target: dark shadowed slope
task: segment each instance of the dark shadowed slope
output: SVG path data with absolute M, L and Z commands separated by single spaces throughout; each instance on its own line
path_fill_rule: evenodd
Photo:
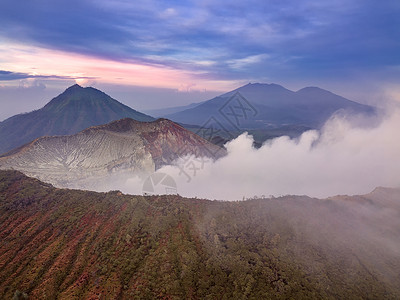
M 154 118 L 134 110 L 112 98 L 106 94 L 94 88 L 84 88 L 78 85 L 74 85 L 52 100 L 42 108 L 29 113 L 16 115 L 0 123 L 0 154 L 22 145 L 42 136 L 74 134 L 82 130 L 91 126 L 104 124 L 116 120 L 128 117 L 140 121 L 152 121 Z
M 54 184 L 58 186 L 69 187 L 90 188 L 94 184 L 99 185 L 99 180 L 105 181 L 109 176 L 127 174 L 131 176 L 138 175 L 147 175 L 164 165 L 169 164 L 174 160 L 185 155 L 194 155 L 203 157 L 218 158 L 225 154 L 225 150 L 207 141 L 172 121 L 161 119 L 151 122 L 141 122 L 126 118 L 106 124 L 89 128 L 75 135 L 65 136 L 43 137 L 5 154 L 0 159 L 0 169 L 13 169 L 21 171 L 26 174 Z
M 168 196 L 145 197 L 124 195 L 118 192 L 100 193 L 57 189 L 14 171 L 0 171 L 0 299 L 8 299 L 24 293 L 32 299 L 230 299 L 400 299 L 399 210 L 386 207 L 382 198 L 390 192 L 392 198 L 400 199 L 400 190 L 384 191 L 383 195 L 344 197 L 322 200 L 305 197 L 288 197 L 228 203 Z
M 319 128 L 331 115 L 339 110 L 347 111 L 351 113 L 362 113 L 371 114 L 376 111 L 373 107 L 357 103 L 349 100 L 325 90 L 314 87 L 310 87 L 302 89 L 296 92 L 291 91 L 277 84 L 248 84 L 228 93 L 212 99 L 192 108 L 165 116 L 174 121 L 189 124 L 204 125 L 209 119 L 212 116 L 228 129 L 234 128 L 241 129 L 274 128 L 291 125 Z M 235 96 L 238 92 L 241 96 Z
M 203 103 L 204 101 L 196 103 L 192 103 L 188 105 L 165 108 L 155 109 L 148 110 L 144 110 L 143 112 L 150 115 L 154 117 L 164 117 L 164 116 L 176 113 L 183 111 L 187 109 L 193 108 Z

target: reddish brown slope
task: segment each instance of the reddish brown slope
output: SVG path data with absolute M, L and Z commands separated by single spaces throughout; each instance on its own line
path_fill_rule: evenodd
M 131 176 L 138 175 L 148 175 L 164 165 L 169 164 L 178 158 L 187 155 L 205 156 L 215 159 L 225 154 L 225 150 L 207 141 L 172 121 L 161 119 L 151 122 L 141 122 L 126 118 L 104 125 L 91 127 L 77 134 L 68 136 L 42 137 L 24 146 L 12 151 L 0 158 L 0 169 L 14 169 L 47 182 L 63 187 L 91 188 L 93 183 L 104 182 L 111 175 L 127 174 Z
M 356 226 L 379 229 L 379 237 L 387 235 L 394 246 L 399 244 L 398 221 L 392 222 L 393 228 L 385 228 L 378 224 L 370 224 L 368 207 L 354 206 L 346 200 L 321 200 L 304 197 L 289 197 L 228 203 L 184 198 L 177 196 L 147 197 L 123 195 L 119 192 L 101 193 L 57 189 L 14 171 L 0 171 L 0 299 L 9 299 L 24 292 L 32 299 L 248 299 L 399 299 L 399 257 L 388 255 L 398 249 L 384 243 L 373 245 L 364 231 L 353 231 Z M 380 261 L 385 264 L 376 265 Z M 366 256 L 370 252 L 374 255 Z
M 203 138 L 186 129 L 178 124 L 166 119 L 162 118 L 152 122 L 141 122 L 126 118 L 105 125 L 92 127 L 84 131 L 92 131 L 103 130 L 112 132 L 127 133 L 133 133 L 137 134 L 143 139 L 145 148 L 151 153 L 152 157 L 156 164 L 156 169 L 171 162 L 175 159 L 187 155 L 193 155 L 213 158 L 218 159 L 226 153 L 224 149 L 211 143 Z

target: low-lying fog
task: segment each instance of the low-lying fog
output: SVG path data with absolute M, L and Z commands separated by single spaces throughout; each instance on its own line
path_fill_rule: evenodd
M 244 197 L 294 194 L 318 197 L 326 197 L 339 194 L 363 194 L 371 191 L 378 186 L 400 187 L 400 159 L 400 110 L 395 110 L 379 121 L 375 118 L 366 119 L 359 116 L 348 117 L 338 114 L 331 118 L 320 131 L 307 131 L 297 139 L 282 137 L 267 141 L 260 149 L 253 148 L 253 137 L 245 133 L 226 144 L 228 155 L 214 162 L 207 160 L 203 161 L 193 158 L 187 158 L 177 162 L 177 166 L 165 166 L 156 172 L 169 174 L 175 181 L 179 195 L 215 199 L 236 200 Z M 126 193 L 139 194 L 143 193 L 143 179 L 132 177 L 114 180 L 112 188 L 121 190 Z

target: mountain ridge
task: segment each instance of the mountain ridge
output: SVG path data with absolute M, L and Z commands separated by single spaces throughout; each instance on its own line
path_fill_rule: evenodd
M 229 202 L 181 197 L 177 195 L 145 196 L 124 195 L 118 191 L 103 193 L 75 190 L 59 189 L 16 171 L 0 171 L 0 298 L 9 299 L 24 296 L 34 299 L 96 299 L 103 297 L 108 299 L 157 298 L 201 299 L 236 298 L 265 299 L 399 299 L 400 295 L 398 246 L 400 242 L 398 214 L 400 207 L 387 209 L 381 197 L 351 196 L 323 200 L 301 196 L 296 196 Z M 390 197 L 399 199 L 400 191 L 396 189 Z M 364 205 L 364 198 L 370 201 Z
M 370 115 L 374 114 L 376 109 L 370 106 L 358 103 L 323 89 L 315 87 L 306 87 L 295 92 L 277 84 L 250 83 L 243 86 L 206 101 L 195 107 L 176 113 L 164 116 L 176 122 L 200 125 L 206 124 L 211 114 L 226 128 L 245 129 L 276 128 L 289 125 L 302 126 L 318 129 L 338 110 L 342 110 L 352 113 L 360 113 Z M 240 124 L 232 125 L 232 121 L 228 115 L 224 108 L 236 109 L 232 102 L 242 105 L 246 109 L 253 111 L 253 115 L 250 114 L 241 120 Z M 235 99 L 235 94 L 239 93 L 243 100 Z M 237 115 L 244 114 L 238 110 Z
M 225 155 L 226 151 L 184 128 L 178 124 L 166 119 L 160 119 L 150 122 L 142 122 L 126 118 L 103 125 L 93 126 L 73 135 L 55 136 L 47 136 L 38 138 L 33 141 L 7 153 L 0 157 L 0 169 L 12 169 L 19 170 L 29 175 L 62 187 L 90 188 L 98 185 L 98 181 L 106 182 L 109 177 L 118 175 L 135 176 L 147 176 L 163 166 L 171 163 L 178 158 L 188 155 L 207 157 L 215 159 Z

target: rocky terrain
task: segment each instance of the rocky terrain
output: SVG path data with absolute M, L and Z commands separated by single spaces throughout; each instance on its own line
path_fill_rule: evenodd
M 89 128 L 75 135 L 63 136 L 41 137 L 0 157 L 0 169 L 13 169 L 18 170 L 47 182 L 63 187 L 90 188 L 93 183 L 97 185 L 101 182 L 105 182 L 112 175 L 147 175 L 164 165 L 169 164 L 178 158 L 188 155 L 194 155 L 200 157 L 210 157 L 215 159 L 225 154 L 224 149 L 214 145 L 171 121 L 164 119 L 159 119 L 153 122 L 141 122 L 126 118 L 108 124 Z
M 369 194 L 361 196 L 339 196 L 323 200 L 300 196 L 290 196 L 234 202 L 225 202 L 183 198 L 177 195 L 157 196 L 130 196 L 117 192 L 99 193 L 55 188 L 15 171 L 0 171 L 0 299 L 9 299 L 131 299 L 400 299 L 400 202 L 400 190 L 379 188 Z

